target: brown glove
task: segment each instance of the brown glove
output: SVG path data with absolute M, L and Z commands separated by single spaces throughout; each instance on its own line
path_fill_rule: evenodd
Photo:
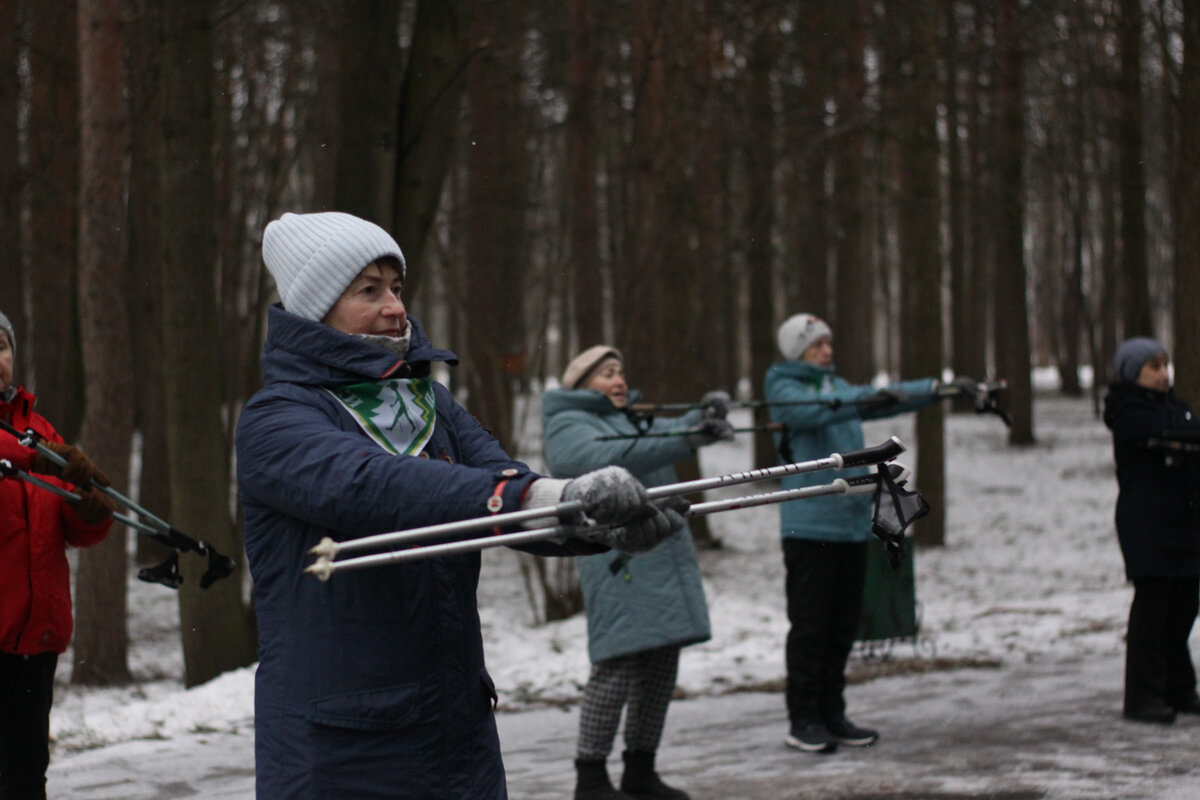
M 79 491 L 80 499 L 74 506 L 75 513 L 81 521 L 89 525 L 99 524 L 112 517 L 116 510 L 116 504 L 108 495 L 89 485 Z
M 60 467 L 39 451 L 34 461 L 33 472 L 55 476 L 81 487 L 85 487 L 93 481 L 102 486 L 108 486 L 109 482 L 106 476 L 77 448 L 69 444 L 45 441 L 40 444 L 66 460 L 65 466 Z

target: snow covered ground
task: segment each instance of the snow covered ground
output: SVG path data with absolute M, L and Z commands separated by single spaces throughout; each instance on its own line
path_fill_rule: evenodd
M 994 416 L 952 415 L 947 424 L 947 545 L 915 552 L 917 598 L 921 613 L 920 648 L 899 644 L 885 663 L 859 655 L 852 661 L 851 678 L 866 681 L 884 668 L 901 674 L 886 681 L 920 681 L 917 673 L 934 665 L 984 665 L 1010 671 L 1031 664 L 1119 663 L 1131 589 L 1125 582 L 1111 518 L 1116 491 L 1109 436 L 1087 401 L 1045 395 L 1036 400 L 1036 446 L 1008 448 L 1003 424 Z M 117 689 L 85 690 L 68 685 L 70 655 L 61 660 L 51 725 L 55 743 L 50 783 L 52 796 L 57 774 L 82 768 L 94 748 L 144 740 L 148 748 L 201 735 L 248 748 L 253 728 L 253 668 L 238 670 L 194 689 L 184 691 L 172 591 L 131 580 L 131 664 L 137 683 Z M 776 506 L 768 506 L 709 517 L 722 548 L 700 553 L 714 633 L 712 641 L 683 651 L 679 689 L 689 697 L 717 697 L 739 689 L 777 686 L 783 675 L 782 645 L 786 629 Z M 583 617 L 535 627 L 516 557 L 510 550 L 487 551 L 479 595 L 488 664 L 501 695 L 503 733 L 505 713 L 576 702 L 588 674 Z M 745 440 L 703 450 L 704 474 L 736 472 L 750 467 Z M 912 417 L 868 423 L 866 441 L 873 445 L 895 434 L 912 446 Z M 1120 669 L 1107 673 L 1107 688 L 1119 699 Z M 774 487 L 760 483 L 742 491 L 759 491 Z M 915 467 L 912 450 L 899 460 Z M 505 740 L 506 752 L 522 743 Z

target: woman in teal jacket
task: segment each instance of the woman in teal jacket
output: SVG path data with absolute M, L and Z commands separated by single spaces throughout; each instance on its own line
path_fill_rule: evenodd
M 645 798 L 687 799 L 685 792 L 664 785 L 654 769 L 654 759 L 675 684 L 680 648 L 711 638 L 705 597 L 690 531 L 685 527 L 648 552 L 632 557 L 616 551 L 577 559 L 588 617 L 589 657 L 593 665 L 584 696 L 576 763 L 578 777 L 575 800 Z M 628 409 L 640 396 L 627 390 L 620 351 L 601 344 L 579 354 L 563 373 L 563 389 L 548 391 L 543 398 L 544 450 L 548 471 L 557 478 L 570 478 L 604 466 L 623 465 L 648 487 L 677 482 L 673 464 L 693 455 L 696 448 L 733 435 L 726 419 L 729 397 L 718 391 L 705 396 L 705 407 L 673 419 L 646 420 Z M 606 767 L 623 709 L 626 705 L 624 772 L 619 793 L 610 784 Z M 673 432 L 687 435 L 597 441 L 602 436 Z
M 810 752 L 832 753 L 839 744 L 870 746 L 878 737 L 877 732 L 854 725 L 845 717 L 844 673 L 861 612 L 868 544 L 871 534 L 872 498 L 868 495 L 830 495 L 780 504 L 780 514 L 786 570 L 787 605 L 790 624 L 786 647 L 787 695 L 790 729 L 785 741 L 791 747 Z M 905 381 L 880 390 L 868 385 L 854 386 L 835 374 L 831 330 L 823 320 L 806 313 L 787 318 L 776 334 L 784 361 L 773 364 L 766 373 L 764 397 L 771 405 L 771 418 L 785 429 L 775 436 L 783 461 L 797 462 L 860 449 L 864 444 L 861 420 L 887 417 L 913 411 L 938 401 L 936 379 Z M 782 486 L 787 489 L 824 483 L 827 479 L 817 472 L 784 477 Z M 844 477 L 867 473 L 865 466 L 845 471 Z

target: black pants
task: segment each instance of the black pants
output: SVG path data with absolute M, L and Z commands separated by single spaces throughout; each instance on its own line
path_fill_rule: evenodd
M 868 543 L 835 543 L 785 538 L 783 544 L 786 573 L 787 608 L 790 625 L 786 646 L 787 687 L 786 696 L 789 718 L 793 724 L 811 716 L 829 720 L 844 715 L 845 668 L 859 624 L 866 573 Z
M 1177 707 L 1196 690 L 1196 677 L 1188 645 L 1188 639 L 1200 605 L 1200 577 L 1168 578 L 1134 579 L 1134 596 L 1128 621 L 1124 706 L 1128 713 L 1163 703 Z
M 53 683 L 58 656 L 55 652 L 26 657 L 0 652 L 0 800 L 45 800 L 45 775 L 49 762 L 49 717 L 52 701 Z

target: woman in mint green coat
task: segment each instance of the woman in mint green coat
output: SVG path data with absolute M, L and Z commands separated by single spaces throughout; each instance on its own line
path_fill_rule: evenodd
M 663 784 L 654 769 L 654 760 L 674 687 L 681 647 L 711 638 L 706 602 L 690 531 L 686 527 L 650 551 L 632 557 L 616 551 L 577 559 L 587 612 L 589 657 L 593 665 L 583 700 L 576 764 L 578 777 L 575 799 L 642 797 L 687 799 L 686 793 Z M 624 466 L 648 487 L 677 482 L 673 463 L 693 456 L 696 448 L 734 435 L 725 417 L 729 396 L 717 391 L 705 396 L 703 406 L 678 418 L 648 420 L 629 409 L 640 395 L 629 390 L 624 378 L 622 355 L 616 348 L 598 344 L 577 356 L 563 373 L 563 389 L 548 391 L 543 397 L 544 449 L 547 469 L 554 477 L 571 478 L 602 466 Z M 610 784 L 605 764 L 613 746 L 622 711 L 626 707 L 624 770 L 619 793 Z M 686 435 L 598 441 L 604 435 L 672 432 Z

